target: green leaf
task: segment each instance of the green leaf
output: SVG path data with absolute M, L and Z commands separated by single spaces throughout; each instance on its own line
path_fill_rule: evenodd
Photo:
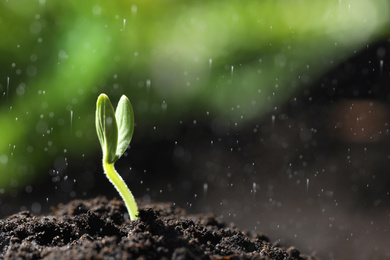
M 118 141 L 116 153 L 116 159 L 120 158 L 129 146 L 134 130 L 134 115 L 133 111 L 132 106 L 128 98 L 123 94 L 119 101 L 118 105 L 116 109 L 115 114 L 118 130 Z
M 107 95 L 101 94 L 98 98 L 96 106 L 96 128 L 98 137 L 102 148 L 103 154 L 103 158 L 109 163 L 113 163 L 119 158 L 116 158 L 116 154 L 118 138 L 118 132 L 116 120 L 113 107 Z

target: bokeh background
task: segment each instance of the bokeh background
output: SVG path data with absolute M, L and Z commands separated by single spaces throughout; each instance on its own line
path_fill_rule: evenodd
M 106 93 L 115 105 L 122 94 L 128 95 L 133 105 L 136 119 L 135 133 L 129 150 L 117 163 L 117 168 L 137 198 L 146 201 L 172 201 L 192 212 L 212 212 L 244 229 L 267 234 L 271 239 L 285 245 L 294 245 L 307 254 L 314 251 L 324 259 L 382 259 L 390 257 L 389 241 L 390 215 L 390 142 L 389 137 L 390 107 L 390 4 L 387 0 L 259 1 L 92 1 L 0 0 L 0 216 L 5 217 L 20 210 L 29 210 L 36 214 L 46 213 L 51 206 L 77 198 L 89 198 L 97 195 L 118 196 L 102 172 L 100 147 L 96 135 L 94 121 L 95 103 L 99 93 Z

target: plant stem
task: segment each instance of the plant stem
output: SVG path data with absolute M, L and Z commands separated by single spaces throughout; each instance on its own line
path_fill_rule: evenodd
M 136 220 L 138 215 L 138 208 L 135 200 L 134 197 L 124 181 L 123 181 L 122 177 L 118 174 L 116 170 L 115 171 L 114 163 L 108 163 L 107 161 L 103 160 L 103 168 L 105 172 L 107 177 L 111 182 L 117 190 L 124 201 L 129 214 L 131 220 Z

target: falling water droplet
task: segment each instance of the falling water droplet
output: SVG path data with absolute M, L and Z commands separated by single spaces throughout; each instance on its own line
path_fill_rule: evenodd
M 8 102 L 9 85 L 9 81 L 10 81 L 9 77 L 7 77 L 7 93 L 6 98 Z
M 380 71 L 382 74 L 384 62 L 383 60 L 380 60 Z
M 71 129 L 69 130 L 72 130 L 72 126 L 73 116 L 73 110 L 71 110 L 70 113 L 70 127 Z
M 123 30 L 125 30 L 126 23 L 126 19 L 123 19 Z
M 146 80 L 146 85 L 147 89 L 149 89 L 151 85 L 151 80 L 149 79 Z
M 212 65 L 212 58 L 209 58 L 209 66 L 211 69 Z
M 233 73 L 234 67 L 232 64 L 231 69 L 231 77 L 233 77 Z
M 306 186 L 307 192 L 308 194 L 309 184 L 309 178 L 307 178 L 306 181 Z
M 275 123 L 275 115 L 272 115 L 271 117 L 272 123 L 273 126 Z

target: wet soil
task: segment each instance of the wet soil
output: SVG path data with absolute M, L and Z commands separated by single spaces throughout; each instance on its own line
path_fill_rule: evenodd
M 122 201 L 117 199 L 107 200 L 104 196 L 88 200 L 75 200 L 65 205 L 61 204 L 56 208 L 52 209 L 52 214 L 44 216 L 36 216 L 27 211 L 20 212 L 0 221 L 0 259 L 7 259 L 281 259 L 319 259 L 313 255 L 309 256 L 302 255 L 295 247 L 284 248 L 272 242 L 263 234 L 253 234 L 239 230 L 231 224 L 224 223 L 213 214 L 189 215 L 182 209 L 171 203 L 153 203 L 147 204 L 139 203 L 140 208 L 139 219 L 132 222 L 127 218 L 126 209 Z

